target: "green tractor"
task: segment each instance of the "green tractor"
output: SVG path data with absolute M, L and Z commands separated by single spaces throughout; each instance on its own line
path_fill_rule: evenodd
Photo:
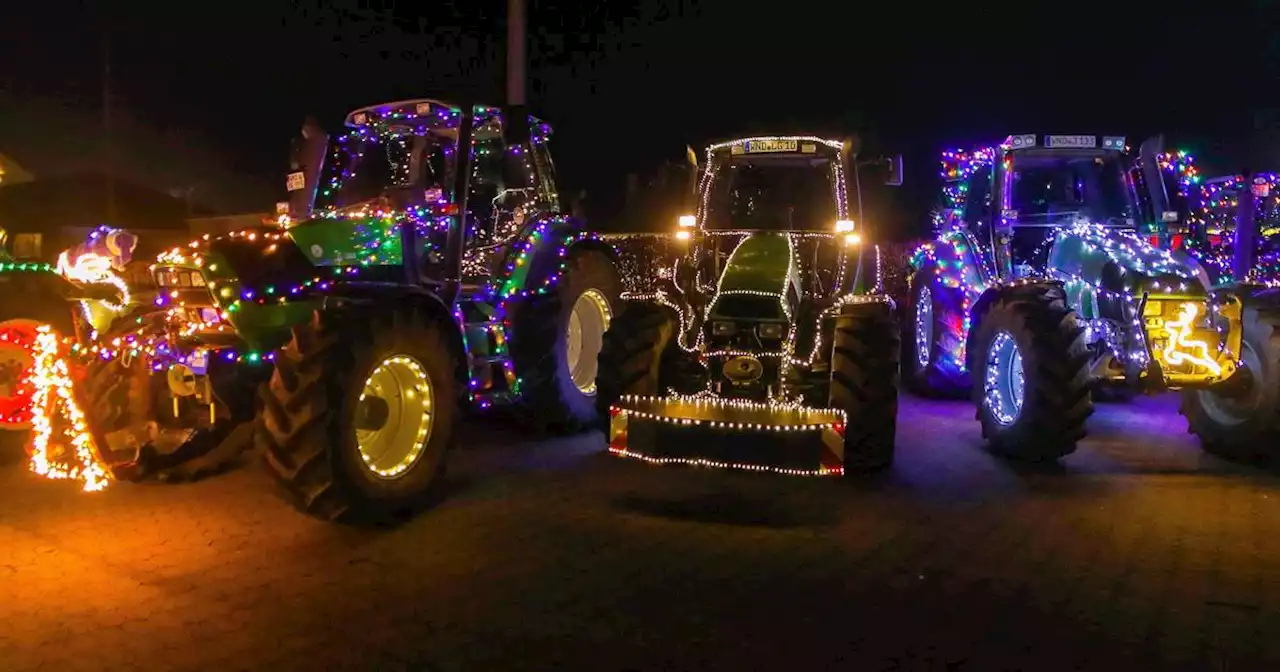
M 622 260 L 638 270 L 628 274 L 627 308 L 611 325 L 599 356 L 599 413 L 610 413 L 609 440 L 613 453 L 660 463 L 671 462 L 813 475 L 844 474 L 887 466 L 892 461 L 896 424 L 899 342 L 893 304 L 883 291 L 878 248 L 863 239 L 863 229 L 855 223 L 847 180 L 857 180 L 859 166 L 889 164 L 892 184 L 900 184 L 901 159 L 858 164 L 852 141 L 805 137 L 751 137 L 710 146 L 705 169 L 699 170 L 692 152 L 696 213 L 680 216 L 676 230 L 665 236 L 614 236 Z
M 127 337 L 85 387 L 90 395 L 116 400 L 94 413 L 96 430 L 115 445 L 156 443 L 156 428 L 177 432 L 150 460 L 172 470 L 185 463 L 222 464 L 245 448 L 247 420 L 272 472 L 303 511 L 324 519 L 381 517 L 417 503 L 440 476 L 461 404 L 480 410 L 504 406 L 541 428 L 565 433 L 598 424 L 595 396 L 596 355 L 619 301 L 620 283 L 610 248 L 562 213 L 549 150 L 550 127 L 517 107 L 462 106 L 421 98 L 362 108 L 347 115 L 344 132 L 331 139 L 312 124 L 306 126 L 287 180 L 292 202 L 284 227 L 267 226 L 201 241 L 160 256 L 153 270 L 159 290 L 156 309 Z M 119 373 L 131 351 L 146 361 L 133 383 Z
M 1216 291 L 1204 266 L 1183 251 L 1159 248 L 1138 232 L 1160 239 L 1162 224 L 1179 221 L 1162 180 L 1160 138 L 1150 139 L 1132 157 L 1122 136 L 1012 135 L 997 146 L 944 152 L 942 201 L 934 219 L 939 238 L 920 247 L 911 258 L 907 337 L 911 352 L 904 365 L 904 378 L 918 391 L 928 393 L 970 392 L 984 436 L 995 452 L 1028 460 L 1053 460 L 1074 452 L 1097 393 L 1183 391 L 1184 401 L 1217 399 L 1251 380 L 1273 401 L 1277 382 L 1269 369 L 1249 362 L 1249 343 L 1274 342 L 1275 308 L 1236 293 Z M 1268 412 L 1187 413 L 1190 431 L 1200 436 L 1206 450 L 1225 453 L 1275 443 L 1264 439 L 1275 418 L 1274 401 Z

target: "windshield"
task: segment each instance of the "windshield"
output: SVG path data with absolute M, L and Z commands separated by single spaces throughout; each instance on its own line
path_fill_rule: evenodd
M 1097 223 L 1118 226 L 1127 224 L 1126 220 L 1135 217 L 1123 167 L 1117 155 L 1033 155 L 1028 153 L 1014 158 L 1009 174 L 1009 203 L 1006 207 L 1016 210 L 1018 219 L 1053 218 L 1076 215 Z
M 737 160 L 720 167 L 716 172 L 707 203 L 705 227 L 715 229 L 790 230 L 831 230 L 838 215 L 835 190 L 834 165 L 829 158 L 791 158 L 771 157 L 767 159 Z
M 454 140 L 448 136 L 432 132 L 377 135 L 364 132 L 360 129 L 338 139 L 338 149 L 328 166 L 326 178 L 317 197 L 318 207 L 345 208 L 385 196 L 416 202 L 449 198 L 454 159 Z

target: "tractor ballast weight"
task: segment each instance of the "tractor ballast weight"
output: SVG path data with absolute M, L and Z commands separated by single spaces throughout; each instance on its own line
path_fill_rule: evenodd
M 1170 204 L 1158 168 L 1159 139 L 1144 144 L 1136 160 L 1129 158 L 1123 137 L 1016 135 L 993 147 L 943 153 L 943 200 L 934 217 L 939 239 L 920 247 L 912 257 L 907 342 L 913 345 L 904 374 L 918 392 L 972 394 L 986 438 L 997 452 L 1032 460 L 1055 459 L 1073 452 L 1092 409 L 1092 393 L 1208 388 L 1227 382 L 1237 370 L 1242 329 L 1240 301 L 1213 293 L 1204 268 L 1184 252 L 1159 249 L 1137 234 L 1163 223 Z
M 774 136 L 741 139 L 709 146 L 692 212 L 680 216 L 668 234 L 621 234 L 605 237 L 618 247 L 627 287 L 625 311 L 613 321 L 600 354 L 598 402 L 611 416 L 607 433 L 612 453 L 652 461 L 809 475 L 834 475 L 887 466 L 892 461 L 897 401 L 898 338 L 893 306 L 879 280 L 878 248 L 863 239 L 846 186 L 856 161 L 848 141 Z

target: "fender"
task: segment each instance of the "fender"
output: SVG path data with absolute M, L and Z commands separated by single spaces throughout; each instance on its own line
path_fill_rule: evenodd
M 322 298 L 320 310 L 332 307 L 339 308 L 348 303 L 364 305 L 412 305 L 422 310 L 441 327 L 455 362 L 455 375 L 461 395 L 465 396 L 469 377 L 468 357 L 462 338 L 462 327 L 453 310 L 435 293 L 422 287 L 397 283 L 386 283 L 353 281 L 333 285 L 331 290 Z
M 562 216 L 540 218 L 525 224 L 504 258 L 505 277 L 501 278 L 496 288 L 496 299 L 539 293 L 558 275 L 562 263 L 569 256 L 571 249 L 596 249 L 608 255 L 613 262 L 618 257 L 614 249 L 593 235 L 584 232 L 578 221 Z

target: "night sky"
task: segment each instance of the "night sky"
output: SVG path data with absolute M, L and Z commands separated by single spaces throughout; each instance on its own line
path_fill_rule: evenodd
M 932 197 L 938 148 L 1000 139 L 1010 132 L 1126 134 L 1134 146 L 1147 134 L 1164 131 L 1176 145 L 1193 147 L 1210 172 L 1236 171 L 1246 159 L 1280 168 L 1280 4 L 1273 0 L 1140 3 L 1053 3 L 1050 9 L 1028 9 L 1024 3 L 819 2 L 530 0 L 530 103 L 557 130 L 553 151 L 565 186 L 588 189 L 593 203 L 614 203 L 627 175 L 684 155 L 684 146 L 756 131 L 860 133 L 869 151 L 905 153 L 908 184 L 894 196 L 898 226 L 912 228 Z M 412 96 L 501 103 L 505 2 L 106 3 L 106 13 L 89 4 L 53 1 L 0 9 L 0 149 L 39 174 L 100 167 L 104 28 L 110 31 L 117 171 L 159 186 L 194 186 L 195 198 L 221 210 L 266 210 L 282 193 L 288 143 L 306 113 L 315 114 L 332 131 L 350 108 Z

